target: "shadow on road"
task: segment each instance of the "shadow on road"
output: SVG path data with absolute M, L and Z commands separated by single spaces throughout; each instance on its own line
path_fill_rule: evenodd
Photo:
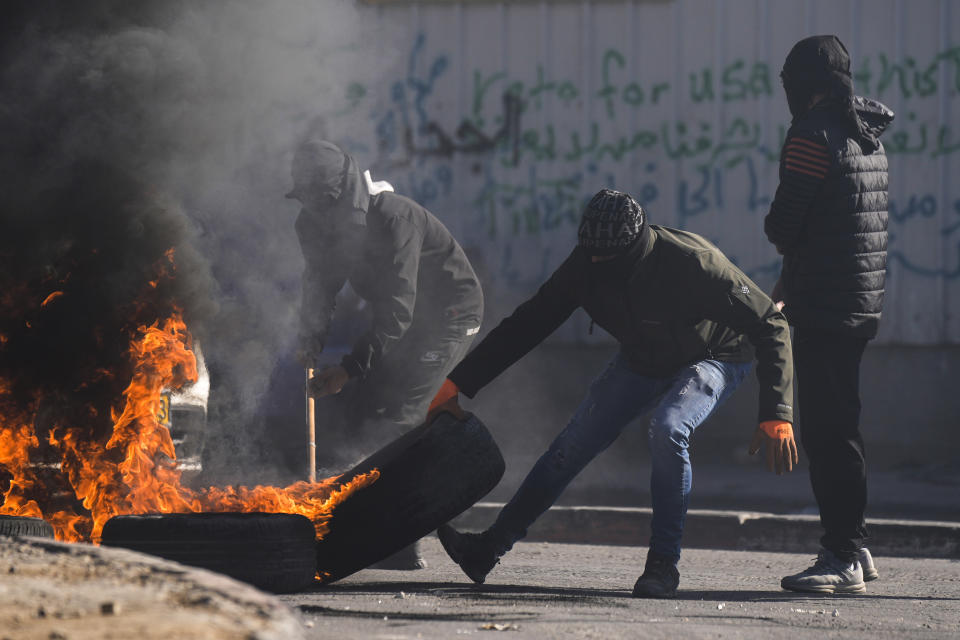
M 609 607 L 611 598 L 623 602 L 613 606 L 629 606 L 625 603 L 633 598 L 628 589 L 621 590 L 498 584 L 473 585 L 447 582 L 370 582 L 359 584 L 336 584 L 318 587 L 310 592 L 319 593 L 360 594 L 383 595 L 394 597 L 401 593 L 411 596 L 419 594 L 436 597 L 459 597 L 494 602 L 502 600 L 511 602 L 552 603 L 574 602 L 578 604 L 604 603 Z M 681 590 L 675 599 L 688 601 L 701 600 L 724 602 L 778 602 L 792 600 L 819 600 L 836 602 L 852 598 L 882 601 L 899 601 L 960 602 L 960 598 L 945 597 L 877 594 L 839 594 L 835 595 L 767 590 Z
M 387 614 L 382 610 L 362 610 L 347 608 L 340 608 L 312 605 L 298 605 L 297 608 L 301 613 L 329 617 L 368 618 L 375 619 L 412 620 L 436 621 L 440 620 L 469 622 L 486 621 L 501 619 L 513 621 L 537 617 L 535 613 L 512 612 L 508 615 L 502 612 L 441 613 L 437 612 L 427 613 L 405 612 L 392 611 Z
M 360 584 L 337 584 L 315 588 L 314 592 L 334 592 L 342 594 L 397 594 L 401 592 L 410 595 L 420 594 L 434 596 L 457 596 L 488 600 L 508 599 L 515 602 L 518 600 L 552 602 L 572 600 L 583 603 L 593 600 L 626 599 L 632 597 L 628 590 L 553 587 L 526 585 L 485 584 L 481 585 L 460 583 L 424 582 L 371 582 Z
M 774 602 L 799 599 L 808 600 L 820 600 L 836 602 L 849 599 L 891 600 L 960 602 L 958 598 L 927 596 L 889 595 L 867 593 L 863 594 L 823 594 L 785 591 L 729 590 L 695 590 L 685 591 L 680 590 L 676 598 L 680 600 L 701 600 L 731 602 Z

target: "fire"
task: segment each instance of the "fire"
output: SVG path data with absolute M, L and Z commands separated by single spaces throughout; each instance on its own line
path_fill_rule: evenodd
M 41 304 L 41 308 L 45 307 L 60 296 L 64 295 L 64 291 L 54 291 L 45 298 Z
M 25 408 L 14 402 L 11 381 L 0 379 L 0 487 L 5 486 L 0 514 L 41 517 L 52 523 L 58 540 L 98 542 L 103 526 L 109 518 L 121 514 L 233 511 L 299 513 L 313 520 L 318 538 L 325 535 L 335 507 L 355 492 L 378 480 L 377 469 L 341 485 L 336 476 L 316 483 L 298 482 L 285 488 L 266 486 L 211 487 L 196 491 L 184 486 L 174 463 L 176 456 L 169 430 L 158 419 L 162 390 L 176 388 L 197 379 L 197 363 L 191 348 L 191 337 L 179 311 L 169 318 L 138 328 L 129 348 L 133 374 L 119 402 L 110 411 L 113 431 L 99 439 L 90 437 L 91 431 L 85 424 L 54 424 L 46 437 L 41 439 L 34 429 L 43 396 L 38 396 Z M 56 453 L 59 463 L 44 462 L 34 458 L 42 444 Z M 42 307 L 63 294 L 57 290 L 44 300 Z M 91 419 L 99 416 L 97 407 L 88 407 L 87 414 Z M 96 370 L 95 376 L 111 377 L 110 371 Z M 58 479 L 62 490 L 58 491 L 48 476 Z M 172 263 L 172 251 L 165 256 Z
M 28 497 L 38 481 L 33 468 L 29 466 L 30 450 L 39 444 L 30 419 L 27 415 L 17 415 L 14 411 L 10 396 L 10 388 L 7 382 L 0 378 L 0 467 L 8 471 L 12 477 L 7 490 L 4 494 L 0 514 L 34 517 L 42 517 L 42 512 L 36 500 Z

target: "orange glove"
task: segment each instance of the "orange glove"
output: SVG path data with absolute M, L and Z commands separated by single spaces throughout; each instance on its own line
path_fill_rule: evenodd
M 749 448 L 749 455 L 755 455 L 766 442 L 767 456 L 767 467 L 769 471 L 781 474 L 785 471 L 790 472 L 798 462 L 798 453 L 791 423 L 779 420 L 760 422 Z
M 431 421 L 439 411 L 446 411 L 452 414 L 459 420 L 463 420 L 467 415 L 459 405 L 457 399 L 460 390 L 454 382 L 449 379 L 446 379 L 429 406 L 426 420 Z
M 440 406 L 453 399 L 454 401 L 459 393 L 459 389 L 455 383 L 448 378 L 447 378 L 438 391 L 431 403 L 428 409 L 428 415 L 430 415 Z
M 775 439 L 782 440 L 788 438 L 793 438 L 793 432 L 791 423 L 784 421 L 773 420 L 759 423 L 759 428 L 763 430 L 771 439 Z

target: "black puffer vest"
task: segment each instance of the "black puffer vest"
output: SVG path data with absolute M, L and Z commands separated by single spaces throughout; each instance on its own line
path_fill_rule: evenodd
M 805 216 L 800 241 L 784 258 L 782 281 L 787 304 L 784 311 L 792 325 L 831 331 L 870 339 L 876 335 L 883 304 L 887 256 L 888 196 L 888 165 L 883 146 L 866 155 L 850 125 L 829 105 L 814 109 L 793 124 L 786 137 L 803 136 L 823 142 L 829 150 L 830 168 L 816 199 Z M 893 119 L 893 113 L 879 102 L 857 97 L 854 105 L 860 118 L 877 137 Z

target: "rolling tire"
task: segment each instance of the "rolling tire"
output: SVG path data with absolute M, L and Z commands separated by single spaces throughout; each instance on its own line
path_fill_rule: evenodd
M 28 536 L 48 538 L 54 538 L 54 530 L 52 526 L 44 520 L 39 518 L 3 515 L 0 515 L 0 535 L 9 536 Z
M 101 545 L 121 547 L 221 573 L 270 592 L 281 593 L 303 590 L 314 582 L 316 570 L 315 529 L 310 520 L 298 514 L 257 513 L 187 513 L 114 516 L 103 527 Z
M 462 420 L 447 412 L 441 412 L 431 421 L 412 430 L 373 454 L 341 477 L 342 483 L 359 474 L 378 468 L 381 475 L 375 482 L 352 495 L 334 510 L 327 534 L 317 542 L 317 568 L 323 582 L 328 583 L 344 577 L 380 561 L 421 538 L 466 510 L 495 487 L 502 477 L 505 467 L 502 455 L 488 430 L 477 417 L 469 414 Z

